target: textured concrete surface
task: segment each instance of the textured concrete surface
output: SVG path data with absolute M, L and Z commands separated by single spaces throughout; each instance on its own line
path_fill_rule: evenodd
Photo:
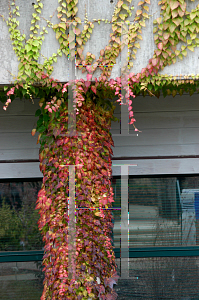
M 12 74 L 16 76 L 18 69 L 18 61 L 12 47 L 7 26 L 0 17 L 0 29 L 1 33 L 0 38 L 0 84 L 7 84 L 13 81 L 13 77 Z M 158 0 L 153 0 L 149 12 L 151 15 L 150 19 L 146 21 L 146 26 L 143 30 L 143 40 L 139 42 L 141 47 L 137 52 L 136 59 L 134 62 L 134 66 L 131 71 L 135 73 L 140 72 L 142 68 L 146 66 L 149 60 L 153 55 L 155 47 L 153 36 L 153 20 L 160 16 L 160 6 L 158 6 Z M 117 0 L 113 0 L 113 4 L 108 0 L 80 0 L 78 6 L 78 16 L 84 22 L 85 8 L 86 8 L 89 21 L 100 18 L 111 20 L 112 16 Z M 90 39 L 85 46 L 84 53 L 85 55 L 88 51 L 94 54 L 98 59 L 100 50 L 105 48 L 108 43 L 110 33 L 112 32 L 111 25 L 101 22 L 101 24 L 96 23 Z M 180 60 L 176 62 L 176 64 L 166 67 L 162 73 L 174 75 L 179 75 L 198 74 L 198 69 L 197 68 L 199 60 L 199 48 L 195 48 L 195 52 L 188 51 L 188 55 L 182 61 Z M 29 36 L 31 23 L 31 16 L 34 11 L 33 6 L 34 0 L 30 1 L 16 0 L 16 4 L 19 6 L 21 16 L 18 18 L 20 22 L 19 28 L 20 28 L 22 34 L 25 33 L 27 37 Z M 42 11 L 40 24 L 42 28 L 46 23 L 44 18 L 48 19 L 52 15 L 52 23 L 55 24 L 58 22 L 56 7 L 57 7 L 57 0 L 43 0 L 44 7 Z M 58 41 L 56 40 L 54 31 L 49 28 L 41 49 L 41 53 L 47 57 L 51 56 L 59 47 Z M 67 57 L 63 55 L 62 57 L 58 57 L 58 60 L 54 67 L 53 77 L 66 82 L 69 78 L 69 74 L 68 70 L 69 66 Z M 121 68 L 120 61 L 125 58 L 125 48 L 123 55 L 117 58 L 117 62 L 113 69 L 111 78 L 115 78 L 121 74 Z M 0 14 L 4 15 L 7 20 L 8 17 L 8 0 L 1 0 L 0 7 Z M 196 7 L 197 3 L 187 0 L 187 10 L 189 11 Z M 138 0 L 134 0 L 133 3 L 135 9 L 129 21 L 133 21 L 137 7 Z M 80 70 L 76 72 L 76 78 L 85 78 L 85 74 L 82 74 Z M 99 76 L 101 70 L 96 70 L 95 77 Z M 40 61 L 41 63 L 43 59 L 41 56 Z

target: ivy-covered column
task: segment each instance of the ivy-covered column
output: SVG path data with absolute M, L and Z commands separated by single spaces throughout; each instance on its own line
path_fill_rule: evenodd
M 113 109 L 108 111 L 90 101 L 84 101 L 80 108 L 75 129 L 83 135 L 68 136 L 67 132 L 68 126 L 68 115 L 67 102 L 61 105 L 59 117 L 50 118 L 47 132 L 48 142 L 40 150 L 40 168 L 43 173 L 43 184 L 38 196 L 37 205 L 40 215 L 39 226 L 45 242 L 45 254 L 43 260 L 45 274 L 43 295 L 40 299 L 72 299 L 76 300 L 85 299 L 116 299 L 117 295 L 113 289 L 113 285 L 118 278 L 116 271 L 115 256 L 111 242 L 112 222 L 111 210 L 113 199 L 113 192 L 110 179 L 112 173 L 111 160 L 113 141 L 110 133 L 111 119 L 113 115 Z M 74 164 L 75 168 L 76 209 L 75 232 L 71 234 L 69 227 L 69 216 L 68 210 L 70 203 L 69 176 L 70 166 L 74 171 Z M 68 260 L 72 253 L 72 260 Z M 73 239 L 74 243 L 68 243 Z

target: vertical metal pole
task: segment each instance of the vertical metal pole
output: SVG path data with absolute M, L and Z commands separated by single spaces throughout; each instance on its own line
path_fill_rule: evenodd
M 76 211 L 75 190 L 75 166 L 73 165 L 69 165 L 69 193 L 68 214 L 69 219 L 68 226 L 68 275 L 69 279 L 74 279 L 75 281 L 76 267 Z
M 128 199 L 128 165 L 122 165 L 121 168 L 121 278 L 129 278 L 129 220 Z

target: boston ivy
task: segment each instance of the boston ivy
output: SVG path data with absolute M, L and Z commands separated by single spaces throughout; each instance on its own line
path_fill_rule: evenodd
M 132 0 L 119 0 L 116 5 L 111 20 L 99 19 L 88 20 L 86 8 L 84 20 L 77 17 L 78 7 L 78 0 L 58 0 L 57 15 L 59 21 L 56 25 L 52 23 L 52 16 L 46 20 L 46 25 L 41 28 L 39 22 L 42 16 L 42 11 L 45 7 L 42 0 L 36 0 L 34 4 L 29 38 L 19 30 L 20 8 L 15 1 L 8 0 L 9 17 L 6 21 L 4 16 L 0 15 L 7 24 L 15 53 L 19 61 L 18 75 L 13 84 L 0 91 L 0 99 L 4 104 L 4 111 L 15 98 L 40 99 L 39 107 L 35 115 L 38 119 L 36 128 L 32 129 L 32 135 L 39 132 L 38 141 L 41 145 L 40 150 L 40 168 L 44 176 L 42 189 L 39 193 L 36 207 L 40 213 L 39 227 L 45 242 L 45 253 L 43 262 L 45 269 L 44 291 L 41 299 L 94 299 L 117 299 L 117 294 L 113 291 L 113 286 L 117 281 L 115 259 L 110 237 L 112 224 L 110 211 L 113 200 L 113 193 L 110 182 L 111 170 L 111 158 L 113 142 L 110 132 L 110 120 L 117 121 L 113 116 L 115 107 L 112 100 L 122 104 L 125 97 L 129 112 L 130 122 L 136 131 L 134 115 L 132 109 L 133 98 L 140 94 L 160 97 L 161 92 L 163 96 L 198 92 L 199 86 L 199 74 L 177 77 L 159 74 L 167 65 L 174 64 L 178 59 L 182 60 L 187 55 L 188 51 L 193 51 L 199 44 L 199 4 L 190 13 L 187 9 L 185 0 L 160 0 L 161 14 L 154 22 L 154 40 L 156 48 L 146 67 L 136 74 L 130 72 L 142 39 L 142 30 L 147 19 L 151 17 L 149 13 L 150 0 L 139 1 L 137 9 L 133 23 L 128 20 L 133 11 Z M 76 65 L 82 72 L 87 74 L 86 80 L 81 79 L 62 83 L 52 77 L 53 63 L 57 63 L 57 57 L 65 55 L 72 61 L 76 56 Z M 75 175 L 76 185 L 76 203 L 77 207 L 75 241 L 77 246 L 72 248 L 69 242 L 70 236 L 68 213 L 69 169 L 65 165 L 76 165 Z M 94 26 L 100 26 L 101 21 L 112 25 L 109 43 L 105 48 L 100 50 L 99 59 L 91 52 L 84 53 L 84 47 L 93 33 Z M 68 127 L 68 89 L 72 89 L 77 120 L 76 127 L 82 136 L 67 136 Z M 53 29 L 60 48 L 48 58 L 41 55 L 41 47 L 49 28 Z M 118 56 L 127 44 L 129 48 L 128 56 L 126 62 L 122 67 L 122 78 L 110 79 L 112 70 Z M 76 260 L 76 280 L 69 279 L 69 256 Z M 99 79 L 93 77 L 97 69 L 102 70 Z M 44 60 L 43 64 L 39 62 L 42 57 Z M 83 29 L 79 29 L 84 21 Z

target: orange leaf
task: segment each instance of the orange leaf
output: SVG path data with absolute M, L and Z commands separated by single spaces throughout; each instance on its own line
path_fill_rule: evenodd
M 36 129 L 32 129 L 32 133 L 31 131 L 32 136 L 34 136 L 36 132 Z
M 104 54 L 104 50 L 102 50 L 104 49 L 100 50 L 100 55 L 103 56 Z
M 137 10 L 136 15 L 138 15 L 142 14 L 142 10 Z
M 124 1 L 120 0 L 118 3 L 118 7 L 120 8 L 122 6 L 123 2 Z
M 37 140 L 37 143 L 38 145 L 41 135 L 40 133 Z
M 91 86 L 91 90 L 96 94 L 96 87 L 95 86 Z

